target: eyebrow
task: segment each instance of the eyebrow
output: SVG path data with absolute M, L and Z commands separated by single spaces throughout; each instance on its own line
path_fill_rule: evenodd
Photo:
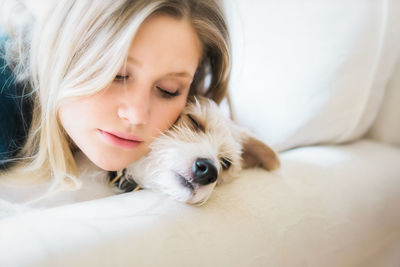
M 193 79 L 192 75 L 188 72 L 184 71 L 182 72 L 172 72 L 167 74 L 167 76 L 180 77 L 188 78 Z
M 193 79 L 193 76 L 187 71 L 183 71 L 181 72 L 171 72 L 166 74 L 166 76 L 179 77 L 188 78 Z M 142 67 L 142 63 L 136 59 L 130 56 L 129 56 L 127 60 L 132 63 L 140 67 Z

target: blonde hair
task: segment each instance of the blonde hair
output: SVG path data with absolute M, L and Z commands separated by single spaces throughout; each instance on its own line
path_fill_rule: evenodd
M 15 69 L 17 77 L 25 77 L 24 73 L 28 72 L 34 105 L 32 121 L 27 140 L 19 155 L 20 161 L 8 172 L 2 175 L 10 177 L 53 178 L 56 184 L 72 182 L 76 184 L 76 166 L 68 137 L 57 118 L 58 110 L 62 102 L 72 98 L 94 94 L 111 83 L 126 58 L 132 38 L 143 21 L 150 16 L 159 13 L 190 21 L 203 45 L 203 58 L 199 65 L 190 89 L 190 96 L 203 95 L 212 99 L 219 103 L 226 95 L 230 70 L 230 45 L 226 22 L 219 2 L 208 0 L 117 0 L 101 1 L 79 0 L 56 1 L 56 4 L 35 28 L 26 53 L 30 53 L 28 57 L 24 57 L 23 53 L 19 52 L 19 58 L 29 58 L 21 68 Z M 19 62 L 14 58 L 9 61 Z

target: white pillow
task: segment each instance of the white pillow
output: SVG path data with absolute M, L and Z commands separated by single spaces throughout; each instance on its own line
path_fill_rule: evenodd
M 386 90 L 384 99 L 383 104 L 379 113 L 377 119 L 374 123 L 368 136 L 377 140 L 382 141 L 387 143 L 400 145 L 400 57 L 396 69 L 393 75 Z
M 354 140 L 364 135 L 375 119 L 383 98 L 385 85 L 391 72 L 400 48 L 400 0 L 351 0 L 310 0 L 306 1 L 286 0 L 225 1 L 232 36 L 233 56 L 231 87 L 231 94 L 234 116 L 238 123 L 248 128 L 262 140 L 280 151 L 298 146 L 322 143 L 339 143 Z

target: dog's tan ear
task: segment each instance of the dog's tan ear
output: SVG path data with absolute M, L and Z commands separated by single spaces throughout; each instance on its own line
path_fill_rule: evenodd
M 277 154 L 269 147 L 261 141 L 247 134 L 243 135 L 242 148 L 242 158 L 243 162 L 242 164 L 243 168 L 261 167 L 267 170 L 274 170 L 280 167 L 280 161 Z

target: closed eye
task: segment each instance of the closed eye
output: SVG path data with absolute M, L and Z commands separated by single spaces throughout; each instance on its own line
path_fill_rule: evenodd
M 163 87 L 156 86 L 156 87 L 164 98 L 172 98 L 180 95 L 181 94 L 179 90 L 177 90 L 173 92 L 167 90 L 162 88 Z
M 114 79 L 114 81 L 118 82 L 127 80 L 128 78 L 129 80 L 129 75 L 116 75 Z
M 192 125 L 196 131 L 200 131 L 205 132 L 205 128 L 199 121 L 195 119 L 193 115 L 189 114 L 187 114 L 187 116 L 189 119 Z

